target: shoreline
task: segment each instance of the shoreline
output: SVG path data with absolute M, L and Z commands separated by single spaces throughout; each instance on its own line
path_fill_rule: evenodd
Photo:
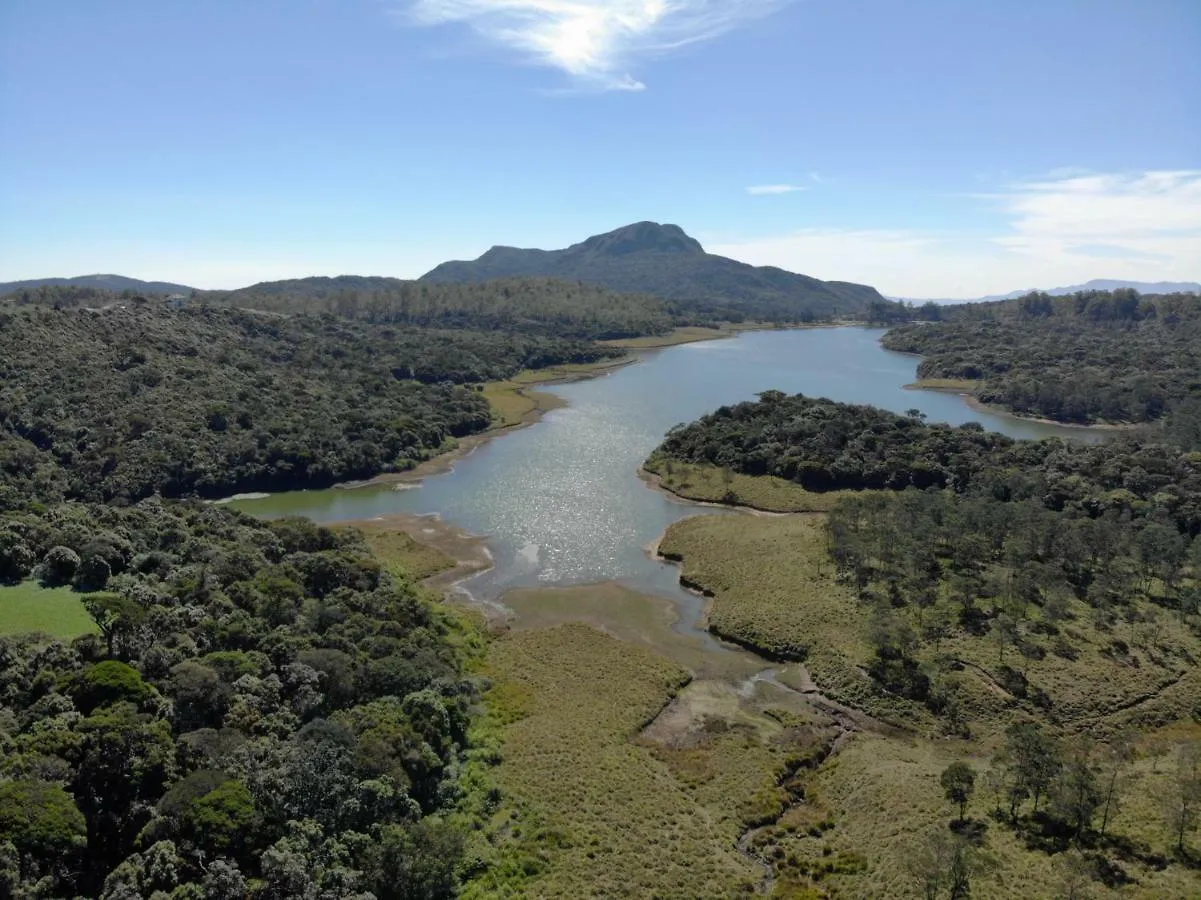
M 468 456 L 477 449 L 493 439 L 530 426 L 540 421 L 547 412 L 567 406 L 567 402 L 555 395 L 537 389 L 603 377 L 640 361 L 638 357 L 631 353 L 617 359 L 595 364 L 589 364 L 590 368 L 576 372 L 566 372 L 513 387 L 513 393 L 532 401 L 534 405 L 514 422 L 494 425 L 485 430 L 459 439 L 457 446 L 420 463 L 411 469 L 401 472 L 381 473 L 369 479 L 336 484 L 330 487 L 335 490 L 351 490 L 389 484 L 417 483 L 428 477 L 445 474 L 453 470 L 455 462 Z M 552 371 L 557 367 L 552 367 L 544 371 Z
M 904 390 L 937 392 L 957 395 L 962 398 L 967 406 L 975 411 L 1035 424 L 1097 432 L 1117 432 L 1131 430 L 1139 426 L 1132 423 L 1113 423 L 1103 422 L 1086 424 L 1062 421 L 1019 413 L 997 404 L 986 403 L 961 386 L 932 384 L 924 384 L 919 380 L 902 386 Z
M 790 512 L 763 508 L 748 504 L 728 504 L 712 501 L 694 499 L 677 492 L 664 484 L 662 476 L 643 467 L 639 466 L 637 476 L 648 488 L 660 492 L 668 499 L 679 504 L 765 517 L 785 517 L 793 515 L 811 515 L 815 513 L 801 511 Z M 656 548 L 663 535 L 653 544 Z

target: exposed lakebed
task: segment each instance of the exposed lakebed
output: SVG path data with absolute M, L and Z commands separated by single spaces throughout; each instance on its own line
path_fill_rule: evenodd
M 985 428 L 1021 438 L 1059 436 L 1096 441 L 1102 435 L 1083 429 L 1039 423 L 973 409 L 961 395 L 905 389 L 915 378 L 916 358 L 882 349 L 879 329 L 847 327 L 749 332 L 733 338 L 677 346 L 646 354 L 639 364 L 621 368 L 603 377 L 545 388 L 565 399 L 567 406 L 548 412 L 538 424 L 481 445 L 446 472 L 416 484 L 374 484 L 360 488 L 293 492 L 234 502 L 238 508 L 257 516 L 303 515 L 322 523 L 364 520 L 392 514 L 434 515 L 472 533 L 485 536 L 496 565 L 463 585 L 479 601 L 494 600 L 515 587 L 562 586 L 611 581 L 669 598 L 686 607 L 680 620 L 686 631 L 699 618 L 700 600 L 686 596 L 677 584 L 678 568 L 652 558 L 646 551 L 672 522 L 702 510 L 649 488 L 637 475 L 640 465 L 672 426 L 769 389 L 874 405 L 900 413 L 917 407 L 933 422 L 981 422 Z

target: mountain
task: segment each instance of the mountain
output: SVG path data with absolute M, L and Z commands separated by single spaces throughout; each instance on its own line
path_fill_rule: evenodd
M 113 274 L 96 274 L 69 278 L 48 278 L 24 280 L 0 284 L 0 297 L 24 289 L 32 289 L 43 286 L 75 286 L 119 292 L 126 290 L 155 294 L 190 294 L 194 289 L 188 286 L 165 282 L 150 282 Z
M 1142 294 L 1201 293 L 1201 283 L 1193 282 L 1143 282 L 1107 279 L 1095 279 L 1082 284 L 1059 287 L 1045 291 L 1048 295 L 1057 296 L 1069 295 L 1081 291 L 1110 291 L 1128 288 L 1136 290 Z M 1012 292 L 1002 295 L 993 295 L 980 298 L 981 301 L 992 301 L 1016 299 L 1038 290 L 1036 287 Z
M 677 307 L 693 309 L 726 318 L 789 321 L 864 313 L 873 302 L 886 302 L 873 287 L 843 282 L 828 282 L 773 267 L 758 267 L 705 252 L 701 244 L 676 225 L 641 222 L 589 238 L 562 250 L 523 249 L 497 245 L 474 261 L 449 261 L 438 266 L 420 279 L 432 282 L 481 282 L 505 277 L 540 276 L 596 284 L 613 290 L 652 294 L 674 302 Z

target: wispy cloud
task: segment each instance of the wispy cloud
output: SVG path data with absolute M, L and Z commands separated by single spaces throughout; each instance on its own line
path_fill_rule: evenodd
M 527 61 L 560 69 L 580 82 L 600 89 L 637 91 L 646 86 L 629 72 L 636 60 L 715 38 L 748 20 L 770 12 L 791 0 L 399 0 L 408 20 L 420 25 L 464 24 L 487 40 L 514 51 Z
M 766 185 L 751 186 L 746 188 L 747 193 L 754 196 L 787 194 L 806 190 L 806 187 L 792 184 L 768 184 Z
M 1047 177 L 1008 185 L 1004 190 L 964 198 L 1002 212 L 1008 223 L 984 235 L 966 231 L 806 229 L 763 238 L 704 241 L 711 251 L 757 264 L 770 264 L 819 277 L 867 282 L 892 295 L 915 297 L 977 297 L 1031 286 L 1054 287 L 1102 277 L 1146 281 L 1201 281 L 1201 170 L 1096 174 L 1062 170 Z M 975 219 L 975 213 L 969 209 L 964 218 Z

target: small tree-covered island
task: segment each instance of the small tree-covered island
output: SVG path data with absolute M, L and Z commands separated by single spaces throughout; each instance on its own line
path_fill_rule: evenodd
M 420 281 L 350 277 L 276 282 L 217 293 L 46 283 L 18 285 L 0 306 L 0 897 L 185 900 L 468 897 L 1153 898 L 1201 896 L 1201 301 L 1194 295 L 1146 297 L 1120 290 L 931 309 L 887 301 L 873 290 L 712 257 L 677 227 L 639 223 L 556 252 L 495 248 L 473 263 L 445 263 Z M 259 519 L 217 500 L 237 494 L 308 490 L 407 473 L 536 417 L 553 403 L 536 385 L 614 371 L 635 350 L 765 328 L 886 324 L 885 347 L 920 354 L 918 387 L 953 388 L 990 407 L 1065 423 L 1108 425 L 1105 441 L 1029 440 L 773 389 L 670 430 L 643 466 L 646 488 L 698 503 L 650 548 L 705 605 L 697 624 L 669 600 L 619 582 L 512 589 L 485 609 L 446 587 L 489 564 L 483 539 L 422 518 L 317 524 L 304 518 Z

